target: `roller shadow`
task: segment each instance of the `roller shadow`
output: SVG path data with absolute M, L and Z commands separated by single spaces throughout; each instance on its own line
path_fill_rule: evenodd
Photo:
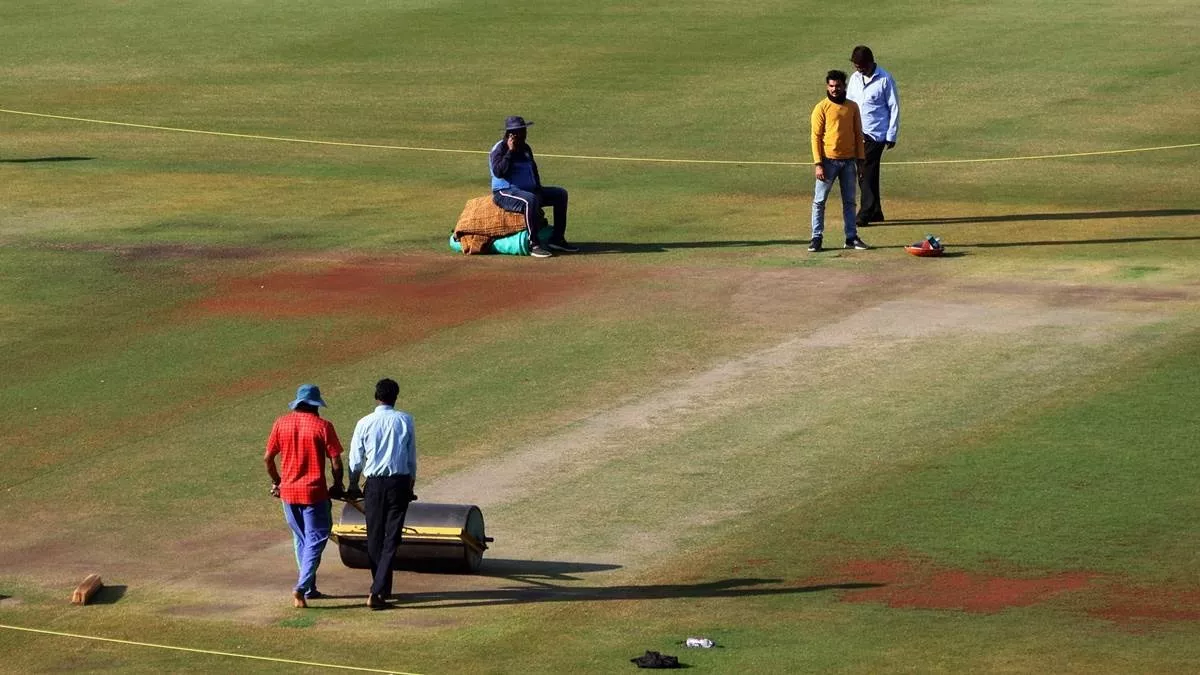
M 576 575 L 620 569 L 621 565 L 609 564 L 551 561 L 539 561 L 489 558 L 484 560 L 477 576 L 494 577 L 535 584 L 542 584 L 552 581 L 576 581 L 581 579 Z
M 122 599 L 127 589 L 127 585 L 103 585 L 92 597 L 88 604 L 91 605 L 110 605 L 115 603 Z
M 62 162 L 85 161 L 93 160 L 95 158 L 89 157 L 57 156 L 52 157 L 27 158 L 7 159 L 0 159 L 0 163 L 8 163 L 12 164 L 25 163 L 39 163 Z
M 1138 210 L 1022 214 L 987 216 L 948 217 L 916 219 L 889 220 L 870 224 L 867 229 L 890 226 L 969 224 L 983 224 L 990 223 L 1067 220 L 1079 220 L 1191 216 L 1200 215 L 1200 209 L 1160 209 L 1156 210 Z
M 633 585 L 602 587 L 597 586 L 567 587 L 542 584 L 531 587 L 462 591 L 439 591 L 424 593 L 399 593 L 392 599 L 405 609 L 430 609 L 496 606 L 548 602 L 574 602 L 616 600 L 659 600 L 689 598 L 748 597 L 810 593 L 834 590 L 851 590 L 880 587 L 878 583 L 850 582 L 794 587 L 761 587 L 767 584 L 780 584 L 782 579 L 741 578 L 694 584 Z

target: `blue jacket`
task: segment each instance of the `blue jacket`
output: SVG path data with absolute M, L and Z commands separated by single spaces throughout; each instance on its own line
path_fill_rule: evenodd
M 503 138 L 493 146 L 489 156 L 492 191 L 513 187 L 530 192 L 535 192 L 541 189 L 540 178 L 532 150 L 529 146 L 525 145 L 515 152 L 510 152 Z

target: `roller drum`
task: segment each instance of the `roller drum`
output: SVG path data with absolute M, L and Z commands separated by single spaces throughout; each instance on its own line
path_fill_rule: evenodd
M 394 557 L 395 569 L 421 571 L 477 573 L 482 563 L 483 555 L 491 539 L 486 536 L 483 517 L 479 507 L 472 505 L 413 502 L 408 507 L 400 543 Z M 364 513 L 357 508 L 362 504 L 344 503 L 340 520 L 333 530 L 342 563 L 348 567 L 358 569 L 368 569 L 370 565 L 366 544 Z

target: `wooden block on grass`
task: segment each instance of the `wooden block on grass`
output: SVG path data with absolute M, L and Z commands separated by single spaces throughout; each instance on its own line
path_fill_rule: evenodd
M 77 587 L 72 594 L 72 603 L 78 605 L 86 605 L 103 586 L 101 578 L 98 574 L 91 574 L 84 579 Z

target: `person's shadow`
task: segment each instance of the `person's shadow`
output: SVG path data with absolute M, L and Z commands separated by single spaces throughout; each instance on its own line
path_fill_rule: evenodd
M 730 240 L 687 242 L 688 241 L 631 243 L 621 242 L 585 242 L 576 244 L 584 254 L 621 254 L 644 253 L 665 253 L 672 250 L 689 249 L 743 248 L 786 245 L 808 245 L 809 239 L 770 239 L 766 240 Z
M 1134 210 L 1048 213 L 1016 214 L 981 216 L 963 216 L 889 220 L 870 224 L 869 229 L 890 226 L 976 224 L 1041 221 L 1140 218 L 1193 216 L 1200 215 L 1200 209 L 1158 209 L 1154 210 Z
M 875 223 L 864 229 L 868 232 L 881 227 L 898 226 L 920 226 L 1043 221 L 1200 216 L 1200 209 L 1158 209 L 1154 210 L 1140 210 L 1017 214 L 907 219 L 891 220 Z M 665 253 L 675 250 L 690 249 L 743 248 L 774 246 L 808 245 L 809 239 L 791 239 L 648 242 L 631 243 L 625 242 L 582 242 L 577 244 L 583 254 L 610 254 Z M 1145 242 L 1199 240 L 1200 236 L 1145 236 L 1141 237 L 1127 237 L 1026 241 L 966 244 L 951 243 L 951 247 L 971 247 L 982 248 L 1054 245 L 1121 244 Z M 942 257 L 958 257 L 963 253 L 948 252 Z M 899 248 L 904 246 L 877 246 L 876 249 Z
M 781 586 L 783 579 L 759 578 L 732 578 L 692 584 L 673 584 L 590 586 L 561 585 L 561 582 L 579 581 L 582 574 L 619 569 L 620 565 L 550 561 L 534 561 L 492 559 L 485 560 L 478 576 L 493 577 L 523 584 L 499 588 L 456 591 L 435 591 L 394 594 L 392 607 L 410 609 L 458 608 L 552 602 L 576 602 L 606 600 L 645 600 L 691 598 L 766 596 L 875 588 L 884 584 L 852 581 L 798 586 Z M 316 609 L 337 609 L 360 608 L 362 603 L 350 605 L 327 605 Z M 357 596 L 326 596 L 332 599 L 366 599 L 365 595 Z
M 648 600 L 692 598 L 741 597 L 799 594 L 838 590 L 852 590 L 878 587 L 883 584 L 850 581 L 802 586 L 779 586 L 783 579 L 749 578 L 730 578 L 715 581 L 691 584 L 624 585 L 612 586 L 562 586 L 546 583 L 525 587 L 462 591 L 440 591 L 398 594 L 395 600 L 406 609 L 458 608 L 552 602 L 572 602 L 618 600 Z
M 51 156 L 49 157 L 24 158 L 0 159 L 0 163 L 16 164 L 23 163 L 43 163 L 62 162 L 89 161 L 95 159 L 91 157 L 63 156 Z

